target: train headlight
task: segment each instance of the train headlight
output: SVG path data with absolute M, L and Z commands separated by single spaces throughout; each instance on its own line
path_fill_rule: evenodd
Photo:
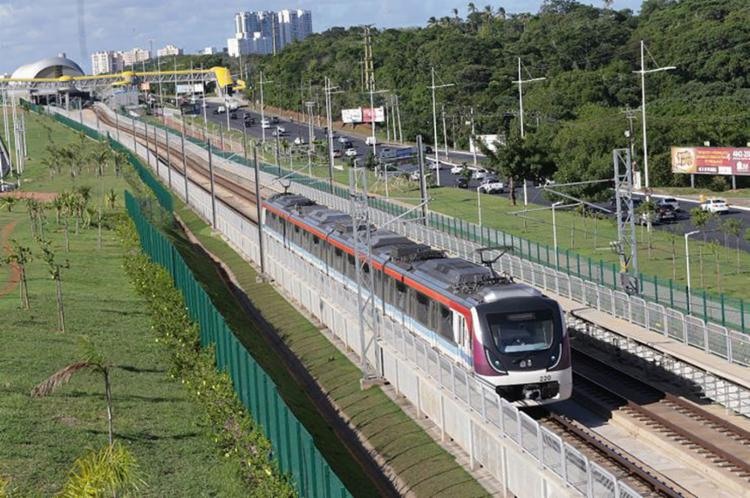
M 501 362 L 489 349 L 485 347 L 485 355 L 488 362 L 492 369 L 499 374 L 503 375 L 507 375 L 507 371 L 503 369 L 503 366 Z

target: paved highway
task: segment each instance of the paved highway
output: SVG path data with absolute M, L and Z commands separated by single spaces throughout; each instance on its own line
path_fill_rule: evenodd
M 260 114 L 241 107 L 236 113 L 237 119 L 229 119 L 230 128 L 246 132 L 249 136 L 260 139 L 262 135 Z M 682 201 L 677 221 L 673 223 L 654 225 L 657 230 L 672 230 L 679 235 L 696 229 L 690 221 L 689 211 L 700 203 Z M 278 126 L 282 126 L 287 131 L 286 140 L 291 143 L 298 137 L 303 138 L 307 144 L 309 133 L 308 124 L 290 121 L 285 116 L 277 116 L 279 120 Z M 357 157 L 364 159 L 372 149 L 360 136 L 347 134 L 336 131 L 334 135 L 334 147 L 343 149 L 343 145 L 337 137 L 350 141 L 353 148 L 357 150 Z M 528 203 L 540 206 L 551 206 L 551 201 L 545 197 L 543 190 L 527 182 Z M 220 104 L 208 102 L 207 107 L 208 120 L 226 127 L 227 121 L 226 113 L 214 114 Z M 720 216 L 719 221 L 732 217 L 740 219 L 745 229 L 750 228 L 750 211 L 731 209 L 730 213 Z M 444 164 L 440 174 L 440 185 L 456 187 L 459 177 L 450 173 L 450 166 Z M 724 244 L 724 236 L 718 229 L 718 224 L 715 220 L 706 230 L 711 230 L 705 238 Z M 472 163 L 472 155 L 452 152 L 448 157 L 449 162 L 458 163 L 463 162 Z M 325 130 L 314 126 L 314 140 L 325 140 Z M 245 129 L 243 117 L 246 113 L 255 119 L 255 124 Z M 521 187 L 517 188 L 518 210 L 523 209 L 523 192 Z M 410 173 L 418 167 L 413 163 L 401 164 L 400 169 Z M 743 233 L 739 246 L 746 251 L 750 251 L 750 241 L 746 240 Z M 272 133 L 276 125 L 272 125 L 266 132 L 266 141 L 274 141 Z M 474 191 L 481 181 L 479 180 L 470 180 L 469 189 Z M 730 235 L 727 239 L 727 246 L 735 248 L 735 239 Z M 378 145 L 376 150 L 380 151 L 381 147 L 400 148 L 395 146 Z M 276 115 L 268 113 L 265 117 L 271 119 Z M 428 158 L 433 156 L 429 153 Z

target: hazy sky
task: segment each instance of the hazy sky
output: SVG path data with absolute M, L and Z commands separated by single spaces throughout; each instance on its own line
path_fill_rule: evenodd
M 422 26 L 430 16 L 440 17 L 451 14 L 452 8 L 458 7 L 464 16 L 467 1 L 445 0 L 292 0 L 285 2 L 265 0 L 254 1 L 224 0 L 215 1 L 195 0 L 85 0 L 83 29 L 87 54 L 82 58 L 77 3 L 73 0 L 0 0 L 0 73 L 11 72 L 20 65 L 63 52 L 82 66 L 86 72 L 90 70 L 90 53 L 94 51 L 127 49 L 136 46 L 148 48 L 150 39 L 154 39 L 154 47 L 161 47 L 170 42 L 192 53 L 206 46 L 224 47 L 233 33 L 233 13 L 242 10 L 276 10 L 286 8 L 304 8 L 312 11 L 314 31 L 321 31 L 332 26 L 347 26 L 371 23 L 379 27 Z M 502 6 L 509 12 L 536 12 L 543 0 L 508 0 L 490 3 L 496 8 Z M 642 0 L 615 0 L 613 8 L 629 8 L 637 11 Z M 602 5 L 601 1 L 587 0 L 587 4 Z M 487 1 L 474 1 L 480 9 Z

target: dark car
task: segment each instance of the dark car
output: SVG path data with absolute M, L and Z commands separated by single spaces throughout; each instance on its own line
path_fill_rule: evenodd
M 459 188 L 468 189 L 469 185 L 469 182 L 467 178 L 463 177 L 459 177 L 457 181 L 457 187 Z
M 237 114 L 236 112 L 232 112 L 230 115 L 230 119 L 234 119 L 233 120 L 237 119 Z

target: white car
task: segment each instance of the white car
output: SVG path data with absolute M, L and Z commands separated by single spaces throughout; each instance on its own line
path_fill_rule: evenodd
M 729 207 L 724 199 L 709 199 L 700 205 L 701 210 L 716 214 L 721 214 L 729 212 Z
M 348 148 L 344 153 L 345 156 L 348 157 L 355 157 L 358 155 L 358 151 L 354 148 Z
M 676 211 L 680 210 L 680 205 L 676 198 L 670 197 L 667 197 L 660 199 L 657 204 L 657 207 L 668 206 L 669 206 Z
M 490 173 L 485 169 L 481 168 L 477 168 L 479 169 L 473 170 L 472 177 L 470 178 L 477 180 L 482 180 Z
M 261 127 L 264 129 L 268 129 L 272 126 L 270 126 L 270 121 L 266 118 L 264 118 L 261 122 Z
M 455 165 L 457 166 L 453 166 L 450 170 L 450 173 L 454 175 L 460 175 L 463 171 L 464 167 L 460 165 Z
M 337 140 L 338 140 L 339 143 L 345 143 L 349 141 L 349 138 L 343 136 L 339 136 Z
M 477 188 L 479 192 L 489 194 L 504 193 L 505 189 L 504 183 L 493 179 L 485 181 Z
M 371 135 L 367 137 L 366 137 L 365 141 L 366 145 L 371 145 L 369 146 L 376 145 L 376 137 L 374 137 Z
M 294 140 L 294 144 L 297 145 L 302 145 L 306 144 L 306 142 L 304 138 L 300 137 L 296 137 Z

